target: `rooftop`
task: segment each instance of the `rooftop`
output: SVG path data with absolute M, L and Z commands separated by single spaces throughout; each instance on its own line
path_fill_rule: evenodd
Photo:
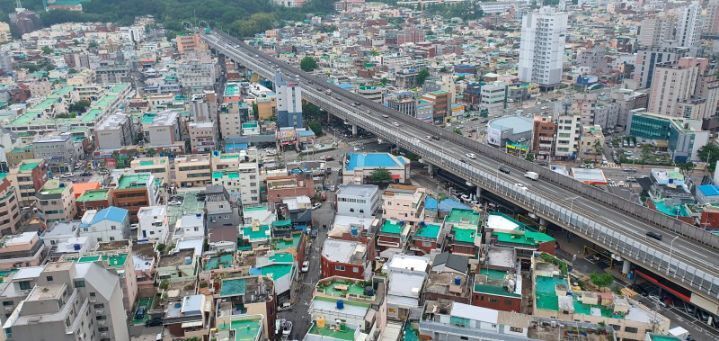
M 344 168 L 348 171 L 352 171 L 360 169 L 367 169 L 382 168 L 391 169 L 404 168 L 405 164 L 409 163 L 409 160 L 401 156 L 396 156 L 389 153 L 347 153 L 347 161 Z
M 503 243 L 520 244 L 534 246 L 538 246 L 539 244 L 556 241 L 554 238 L 544 233 L 531 230 L 532 229 L 523 229 L 525 230 L 510 232 L 512 233 L 502 232 L 493 232 L 492 235 L 497 237 L 497 241 Z
M 316 284 L 316 290 L 321 293 L 329 296 L 347 298 L 356 297 L 370 299 L 372 298 L 364 295 L 365 284 L 363 281 L 340 278 L 341 279 L 333 278 L 321 280 Z
M 452 226 L 451 232 L 454 236 L 454 240 L 459 242 L 468 243 L 474 243 L 475 238 L 478 234 L 476 228 L 468 228 L 457 226 Z
M 233 266 L 234 259 L 232 254 L 223 254 L 219 256 L 213 256 L 208 259 L 207 260 L 204 265 L 204 270 L 210 270 L 219 269 L 220 267 L 225 268 L 229 268 Z
M 335 339 L 342 340 L 349 340 L 351 341 L 355 339 L 354 337 L 355 331 L 344 324 L 341 324 L 338 329 L 330 328 L 328 321 L 323 323 L 323 327 L 319 327 L 319 323 L 313 322 L 308 332 L 307 331 L 308 335 L 316 335 L 325 338 Z
M 253 341 L 257 339 L 259 334 L 261 331 L 263 323 L 261 316 L 243 316 L 239 319 L 235 319 L 228 323 L 224 321 L 217 324 L 217 328 L 219 332 L 226 331 L 231 331 L 234 335 L 234 341 Z M 223 340 L 219 335 L 216 335 L 217 337 L 211 339 Z
M 435 240 L 438 238 L 441 228 L 440 224 L 426 223 L 421 222 L 419 227 L 415 235 L 415 237 L 419 238 Z
M 445 222 L 455 225 L 464 225 L 479 226 L 480 218 L 480 214 L 472 210 L 468 209 L 461 209 L 453 208 L 450 212 L 450 214 L 445 218 Z
M 107 265 L 112 268 L 122 268 L 124 265 L 128 255 L 124 253 L 113 255 L 98 255 L 84 256 L 77 259 L 77 263 L 89 263 L 94 262 L 101 261 Z
M 240 228 L 240 233 L 245 237 L 251 242 L 261 241 L 269 239 L 271 233 L 271 229 L 269 225 L 261 225 L 257 224 L 257 225 L 246 226 Z
M 402 222 L 389 219 L 385 219 L 380 229 L 380 232 L 386 234 L 392 234 L 399 235 L 402 233 L 404 224 Z
M 117 189 L 125 189 L 146 187 L 149 180 L 152 176 L 151 173 L 139 173 L 135 174 L 122 174 L 118 180 Z
M 506 284 L 507 272 L 499 270 L 482 268 L 475 277 L 473 291 L 476 292 L 487 293 L 495 295 L 514 297 L 521 297 L 521 286 L 517 286 L 519 292 L 507 290 Z
M 684 204 L 671 204 L 667 203 L 666 199 L 655 199 L 652 200 L 656 210 L 668 216 L 681 217 L 689 217 L 692 213 L 690 209 Z

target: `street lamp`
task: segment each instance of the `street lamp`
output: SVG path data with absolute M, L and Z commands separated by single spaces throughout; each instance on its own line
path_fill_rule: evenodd
M 671 240 L 670 245 L 670 261 L 674 260 L 673 259 L 673 244 L 676 239 L 679 238 L 679 235 L 677 235 Z M 667 275 L 669 274 L 670 270 L 669 264 L 667 267 Z

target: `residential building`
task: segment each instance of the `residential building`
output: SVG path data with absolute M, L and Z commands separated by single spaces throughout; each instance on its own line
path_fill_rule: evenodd
M 217 145 L 216 134 L 217 130 L 214 121 L 205 121 L 203 122 L 191 122 L 188 124 L 188 128 L 190 139 L 190 144 L 192 153 L 208 153 L 216 149 Z
M 208 55 L 183 59 L 176 62 L 176 72 L 177 78 L 184 92 L 188 94 L 192 94 L 206 90 L 212 90 L 215 83 L 219 75 L 217 63 Z
M 46 222 L 65 221 L 71 220 L 75 217 L 76 213 L 75 197 L 71 183 L 60 181 L 55 179 L 51 179 L 46 182 L 37 194 L 37 205 L 39 212 L 41 212 Z
M 605 142 L 604 134 L 603 134 L 601 126 L 597 125 L 585 126 L 582 130 L 582 134 L 580 140 L 580 157 L 584 160 L 592 160 L 597 161 L 603 158 L 603 150 Z
M 379 333 L 379 328 L 386 323 L 386 314 L 385 299 L 386 283 L 381 281 L 374 282 L 374 286 L 365 286 L 366 281 L 338 276 L 333 276 L 319 280 L 315 287 L 313 297 L 308 309 L 312 323 L 304 339 L 308 341 L 337 340 L 356 340 L 367 339 Z
M 0 173 L 0 236 L 10 235 L 16 232 L 17 226 L 20 220 L 19 214 L 20 208 L 15 188 L 7 177 L 7 173 Z
M 5 270 L 21 267 L 27 267 L 40 265 L 44 260 L 49 251 L 47 246 L 39 236 L 37 232 L 24 232 L 16 235 L 7 235 L 0 238 L 0 269 Z
M 138 294 L 137 276 L 135 274 L 135 256 L 132 251 L 130 241 L 114 242 L 100 243 L 95 251 L 82 253 L 82 256 L 74 260 L 77 263 L 95 263 L 100 265 L 112 273 L 118 276 L 122 293 L 123 304 L 126 312 L 131 313 L 135 311 L 135 304 Z M 143 260 L 142 257 L 137 260 Z M 144 267 L 144 263 L 140 266 Z
M 441 224 L 423 222 L 425 221 L 420 221 L 417 225 L 417 229 L 411 237 L 411 241 L 410 250 L 419 255 L 426 255 L 431 253 L 434 251 L 441 251 L 444 240 L 444 235 Z
M 84 153 L 81 145 L 75 143 L 73 136 L 67 132 L 62 134 L 52 134 L 43 136 L 35 139 L 32 144 L 34 158 L 46 160 L 50 169 L 56 172 L 63 172 L 69 170 L 68 165 L 72 165 L 76 161 L 80 160 Z
M 342 184 L 360 184 L 365 183 L 374 171 L 379 169 L 383 169 L 390 172 L 392 182 L 399 183 L 406 183 L 410 178 L 410 173 L 409 168 L 410 160 L 405 157 L 386 153 L 349 153 L 345 156 L 343 173 L 342 174 Z
M 268 335 L 263 327 L 269 323 L 265 315 L 259 315 L 242 314 L 238 315 L 233 315 L 218 317 L 215 323 L 217 327 L 210 330 L 210 340 L 235 340 L 239 338 L 247 338 L 251 340 L 256 340 L 273 339 Z M 273 331 L 275 328 L 268 328 Z
M 273 339 L 275 332 L 275 324 L 278 307 L 277 298 L 274 287 L 274 283 L 271 279 L 260 276 L 248 276 L 244 277 L 225 278 L 221 280 L 219 288 L 219 294 L 215 304 L 217 308 L 216 316 L 218 329 L 222 329 L 221 324 L 224 319 L 256 314 L 265 317 L 258 328 L 262 334 L 267 335 L 269 339 Z
M 133 158 L 130 164 L 130 167 L 134 173 L 151 173 L 156 179 L 160 180 L 164 183 L 169 183 L 170 165 L 169 158 L 166 156 L 155 156 L 153 157 L 141 157 Z
M 469 262 L 467 257 L 445 252 L 435 255 L 422 295 L 422 300 L 438 300 L 440 299 L 469 304 L 471 300 L 470 289 L 470 281 L 468 280 Z
M 557 117 L 557 131 L 555 139 L 555 144 L 554 155 L 559 158 L 572 159 L 576 158 L 579 151 L 581 132 L 581 115 L 568 113 L 566 114 L 562 114 Z
M 141 207 L 137 213 L 138 225 L 137 240 L 144 240 L 155 241 L 161 243 L 166 243 L 169 236 L 169 221 L 166 206 L 150 206 L 146 207 Z
M 516 254 L 509 258 L 517 258 L 529 260 L 535 251 L 541 251 L 550 254 L 554 254 L 556 250 L 556 240 L 552 237 L 499 212 L 490 212 L 487 219 L 484 231 L 485 235 L 485 240 L 489 244 L 513 249 Z M 506 268 L 513 268 L 513 265 L 507 265 Z
M 205 196 L 205 214 L 208 233 L 208 242 L 213 243 L 227 241 L 236 241 L 238 236 L 238 227 L 241 223 L 239 205 L 231 201 L 229 194 L 224 186 L 214 185 L 209 185 L 204 192 Z
M 157 113 L 144 113 L 141 119 L 144 139 L 146 143 L 145 147 L 163 148 L 167 148 L 180 150 L 184 150 L 184 143 L 181 138 L 179 119 L 179 114 L 175 111 L 167 110 Z
M 383 103 L 383 96 L 384 88 L 376 86 L 362 85 L 357 88 L 356 92 L 361 96 L 367 99 L 377 103 Z
M 511 341 L 528 340 L 529 330 L 533 320 L 531 316 L 527 315 L 494 310 L 451 301 L 429 301 L 425 303 L 425 308 L 419 323 L 419 337 L 434 340 L 453 340 L 457 339 L 477 341 L 482 340 L 502 340 Z
M 654 17 L 643 19 L 639 25 L 638 44 L 642 47 L 667 47 L 674 44 L 674 18 L 666 15 L 656 15 Z
M 312 198 L 315 194 L 315 189 L 314 182 L 311 176 L 304 174 L 276 176 L 267 177 L 266 181 L 267 187 L 267 200 L 269 207 L 274 208 L 275 204 L 282 201 L 282 199 L 290 197 L 305 196 Z
M 266 255 L 257 257 L 254 267 L 249 270 L 249 274 L 253 276 L 265 276 L 273 279 L 275 292 L 278 297 L 287 297 L 291 295 L 292 283 L 297 276 L 298 269 L 295 257 L 292 253 L 284 252 L 271 252 Z
M 257 154 L 257 149 L 251 148 L 247 150 L 242 150 L 238 153 L 227 153 L 213 152 L 212 157 L 212 185 L 223 185 L 229 192 L 232 201 L 236 202 L 240 202 L 244 205 L 252 205 L 260 202 L 260 186 L 261 182 Z
M 692 50 L 696 53 L 696 50 L 700 44 L 703 23 L 702 8 L 699 2 L 695 1 L 687 6 L 681 8 L 677 20 L 675 41 L 678 47 L 688 48 Z
M 400 221 L 388 219 L 384 219 L 378 230 L 376 240 L 378 250 L 383 251 L 389 249 L 395 249 L 400 250 L 404 248 L 408 240 L 411 229 L 411 226 L 403 221 Z
M 453 208 L 445 218 L 444 222 L 445 228 L 448 232 L 447 250 L 454 254 L 465 255 L 471 257 L 476 257 L 481 239 L 480 227 L 481 221 L 480 214 L 472 210 Z
M 202 239 L 206 236 L 204 213 L 195 213 L 193 214 L 186 214 L 177 219 L 172 236 L 173 241 L 181 239 L 183 240 L 194 239 Z
M 175 39 L 176 44 L 178 52 L 182 55 L 202 54 L 210 52 L 207 46 L 204 42 L 199 34 L 192 34 L 190 35 L 178 35 Z
M 417 117 L 416 106 L 417 108 L 417 101 L 415 98 L 413 92 L 405 92 L 393 93 L 386 96 L 384 101 L 384 105 L 389 108 L 395 110 L 412 117 Z
M 132 127 L 132 123 L 129 116 L 121 112 L 117 112 L 106 116 L 95 127 L 95 138 L 98 150 L 117 150 L 125 146 L 132 145 L 134 144 L 134 135 Z
M 413 226 L 424 220 L 424 204 L 426 196 L 425 189 L 423 188 L 410 185 L 390 184 L 382 195 L 382 213 L 383 218 L 396 220 L 405 222 L 411 226 Z
M 17 191 L 17 198 L 21 206 L 29 206 L 36 201 L 36 194 L 42 187 L 47 179 L 45 163 L 43 159 L 29 159 L 20 162 L 16 167 L 12 168 L 8 174 L 8 178 Z
M 302 113 L 302 91 L 299 83 L 286 80 L 283 74 L 278 72 L 275 75 L 274 83 L 276 92 L 277 120 L 278 127 L 282 128 L 287 127 L 301 128 L 303 126 Z
M 163 280 L 167 280 L 174 283 L 178 282 L 183 284 L 189 281 L 194 282 L 198 274 L 199 254 L 193 247 L 189 248 L 182 248 L 178 249 L 177 246 L 170 253 L 161 257 L 160 258 L 156 268 L 156 279 Z M 200 250 L 202 243 L 200 240 Z
M 524 15 L 522 22 L 519 62 L 519 81 L 536 83 L 543 87 L 552 88 L 561 82 L 564 57 L 564 48 L 567 31 L 567 13 L 557 12 L 554 8 L 546 6 Z
M 363 218 L 368 218 L 373 217 L 379 206 L 380 202 L 380 196 L 378 186 L 374 185 L 340 185 L 336 193 L 337 215 L 352 216 Z
M 203 340 L 208 338 L 212 311 L 212 297 L 201 294 L 185 296 L 179 301 L 168 304 L 163 317 L 163 322 L 165 328 L 172 338 L 183 338 L 188 339 L 195 338 Z
M 321 274 L 323 278 L 334 276 L 338 276 L 366 280 L 370 278 L 371 272 L 371 256 L 367 251 L 367 245 L 357 241 L 327 238 L 324 242 L 320 260 Z
M 159 203 L 161 183 L 155 179 L 153 175 L 149 173 L 140 173 L 136 174 L 124 174 L 119 177 L 116 183 L 116 186 L 111 193 L 111 200 L 113 205 L 117 207 L 123 208 L 128 210 L 130 215 L 130 222 L 134 223 L 138 221 L 137 214 L 141 207 L 145 207 L 155 205 Z
M 432 110 L 432 122 L 437 123 L 444 123 L 445 118 L 449 116 L 450 112 L 450 108 L 452 104 L 449 92 L 440 90 L 438 90 L 423 95 L 421 100 L 426 101 L 431 106 Z M 422 118 L 417 115 L 419 119 Z
M 551 117 L 541 116 L 534 116 L 533 124 L 532 151 L 535 155 L 535 159 L 539 161 L 548 161 L 553 154 L 555 136 L 557 131 L 557 126 Z
M 82 217 L 78 231 L 80 236 L 88 237 L 94 241 L 101 242 L 108 242 L 126 240 L 130 239 L 130 231 L 129 214 L 126 209 L 111 206 L 100 210 L 87 210 Z
M 210 156 L 208 155 L 189 155 L 185 156 L 177 157 L 174 164 L 175 176 L 175 185 L 179 187 L 204 187 L 212 182 Z
M 490 83 L 482 84 L 480 92 L 480 98 L 479 105 L 480 109 L 485 109 L 492 115 L 498 114 L 505 108 L 507 101 L 507 83 L 500 81 L 495 81 Z
M 533 315 L 538 318 L 548 318 L 559 321 L 573 323 L 577 320 L 593 324 L 605 325 L 614 328 L 616 338 L 641 340 L 645 338 L 645 334 L 651 331 L 664 333 L 669 330 L 670 322 L 668 318 L 636 301 L 610 292 L 572 291 L 565 267 L 561 267 L 556 264 L 563 264 L 561 260 L 538 252 L 532 259 L 532 296 Z
M 7 340 L 35 340 L 48 339 L 73 341 L 84 334 L 86 339 L 109 340 L 128 340 L 129 336 L 125 312 L 122 299 L 123 295 L 118 277 L 98 264 L 92 263 L 80 263 L 63 262 L 47 264 L 36 273 L 31 282 L 25 281 L 18 283 L 35 283 L 27 295 L 7 319 L 3 326 Z
M 112 189 L 97 189 L 95 190 L 87 190 L 81 195 L 76 199 L 77 214 L 76 216 L 82 217 L 86 211 L 91 210 L 100 210 L 111 206 L 112 202 Z
M 388 282 L 388 288 L 386 297 L 387 303 L 387 317 L 392 320 L 403 321 L 419 317 L 421 313 L 420 299 L 426 283 L 427 277 L 427 273 L 430 263 L 429 257 L 423 256 L 416 256 L 401 254 L 394 254 L 383 267 L 383 272 L 387 274 Z
M 635 89 L 643 89 L 650 88 L 653 82 L 656 66 L 659 64 L 674 62 L 687 55 L 689 50 L 680 48 L 646 48 L 637 51 L 634 71 L 633 76 L 633 80 L 635 84 Z
M 719 101 L 719 82 L 714 75 L 708 75 L 708 60 L 703 58 L 685 58 L 678 59 L 678 62 L 657 64 L 649 98 L 649 111 L 657 114 L 694 119 L 704 119 L 714 115 Z

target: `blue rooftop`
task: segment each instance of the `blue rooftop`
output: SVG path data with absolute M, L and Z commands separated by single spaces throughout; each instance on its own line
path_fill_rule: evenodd
M 719 189 L 716 185 L 710 184 L 704 184 L 706 185 L 702 185 L 698 186 L 698 190 L 705 196 L 718 196 L 719 194 Z
M 398 157 L 388 153 L 348 153 L 347 156 L 348 161 L 346 164 L 345 169 L 349 171 L 354 171 L 355 169 L 376 168 L 400 168 L 404 166 L 406 159 L 402 157 Z
M 453 198 L 449 198 L 442 200 L 439 204 L 439 211 L 444 212 L 449 212 L 453 209 L 470 209 L 472 208 L 468 206 Z
M 425 209 L 433 210 L 437 210 L 438 208 L 438 200 L 430 196 L 426 196 L 425 201 Z
M 90 224 L 91 225 L 107 220 L 116 222 L 121 223 L 127 219 L 128 215 L 128 210 L 118 207 L 110 206 L 110 207 L 99 210 L 94 216 Z

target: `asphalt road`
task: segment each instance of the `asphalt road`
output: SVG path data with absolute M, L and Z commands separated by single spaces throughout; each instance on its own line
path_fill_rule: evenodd
M 510 175 L 497 172 L 498 162 L 483 155 L 477 155 L 477 160 L 468 160 L 467 153 L 476 152 L 461 145 L 449 142 L 442 138 L 438 141 L 424 138 L 436 131 L 434 127 L 415 123 L 405 124 L 412 120 L 373 102 L 339 90 L 328 84 L 317 84 L 297 76 L 296 80 L 302 83 L 304 92 L 311 98 L 320 98 L 336 110 L 350 116 L 373 121 L 375 125 L 383 127 L 387 131 L 397 131 L 403 139 L 414 138 L 414 145 L 438 151 L 443 157 L 442 162 L 456 166 L 461 159 L 470 167 L 490 175 L 495 175 L 502 180 L 527 186 L 529 191 L 539 194 L 547 200 L 571 210 L 589 219 L 621 233 L 627 237 L 651 247 L 661 253 L 670 254 L 681 265 L 689 264 L 714 277 L 719 277 L 719 251 L 702 245 L 640 219 L 629 216 L 618 209 L 595 201 L 571 190 L 542 181 L 531 181 L 523 177 L 524 170 L 504 165 L 511 169 Z M 217 44 L 234 56 L 236 60 L 244 60 L 250 68 L 267 75 L 275 74 L 275 68 L 285 70 L 288 77 L 294 77 L 295 70 L 275 61 L 270 63 L 267 56 L 252 55 L 246 51 L 237 49 L 226 41 L 212 41 L 211 44 Z M 661 232 L 665 237 L 662 241 L 646 238 L 647 231 Z M 448 134 L 444 131 L 437 134 Z

